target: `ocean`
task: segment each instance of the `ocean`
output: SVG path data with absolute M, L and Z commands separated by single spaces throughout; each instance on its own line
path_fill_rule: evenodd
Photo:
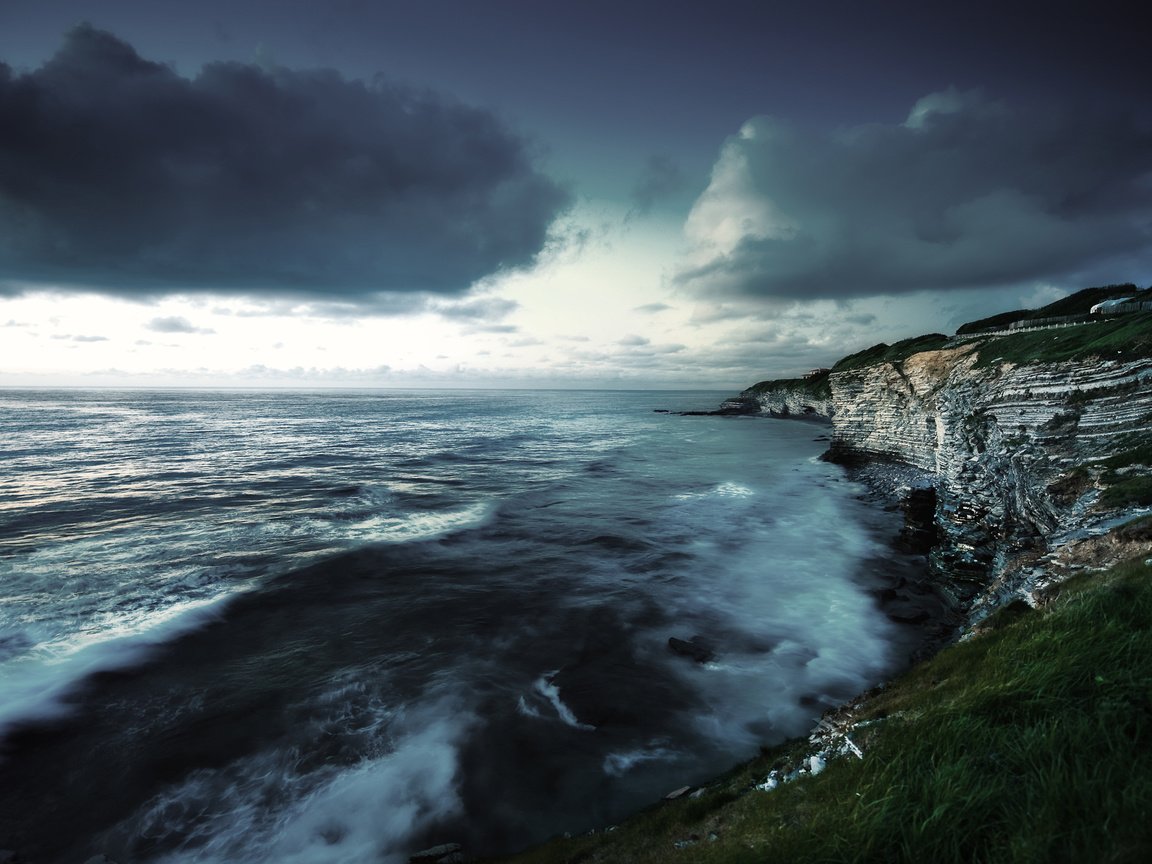
M 459 841 L 471 855 L 506 853 L 556 834 L 604 828 L 679 786 L 703 782 L 766 745 L 806 732 L 825 709 L 874 684 L 904 665 L 918 635 L 882 614 L 874 595 L 899 555 L 890 546 L 900 518 L 871 504 L 840 468 L 820 461 L 827 427 L 801 422 L 660 413 L 712 409 L 729 393 L 585 391 L 320 391 L 316 392 L 0 390 L 0 848 L 15 849 L 34 864 L 73 864 L 101 852 L 119 862 L 401 862 L 421 847 Z M 706 663 L 669 649 L 671 637 L 706 648 Z

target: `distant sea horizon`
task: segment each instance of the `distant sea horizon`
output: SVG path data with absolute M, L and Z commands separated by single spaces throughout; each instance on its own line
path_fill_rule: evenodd
M 747 385 L 728 388 L 711 386 L 625 387 L 583 386 L 452 386 L 418 385 L 405 386 L 391 385 L 235 385 L 183 384 L 160 385 L 150 384 L 128 384 L 0 384 L 0 390 L 41 390 L 45 391 L 66 390 L 193 391 L 316 392 L 398 391 L 403 392 L 500 392 L 505 391 L 554 392 L 600 392 L 713 394 L 723 398 L 746 389 Z

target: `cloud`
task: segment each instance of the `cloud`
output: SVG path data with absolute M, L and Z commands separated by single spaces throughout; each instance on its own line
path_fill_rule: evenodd
M 505 344 L 510 348 L 518 348 L 538 346 L 546 343 L 542 340 L 532 336 L 525 336 L 523 337 L 509 341 Z
M 800 300 L 904 293 L 925 289 L 998 286 L 1042 279 L 1120 278 L 1145 270 L 1152 256 L 1152 132 L 1125 116 L 1014 109 L 976 94 L 950 90 L 921 98 L 902 124 L 874 124 L 827 132 L 807 131 L 770 118 L 755 118 L 724 145 L 707 189 L 695 203 L 684 229 L 694 251 L 674 277 L 676 283 L 705 295 L 767 297 Z
M 484 333 L 503 334 L 519 333 L 519 328 L 517 325 L 499 324 L 484 324 L 478 326 L 470 327 L 462 331 L 466 334 Z
M 520 304 L 516 301 L 498 297 L 488 296 L 460 302 L 439 304 L 435 307 L 435 311 L 444 318 L 471 321 L 492 321 L 501 319 L 517 309 Z
M 60 334 L 49 337 L 55 340 L 64 340 L 82 343 L 91 343 L 109 341 L 108 337 L 97 335 L 82 335 Z
M 667 304 L 660 302 L 656 302 L 634 307 L 632 311 L 648 314 L 654 314 L 663 311 L 671 310 L 673 307 Z
M 683 184 L 683 174 L 679 166 L 668 156 L 654 155 L 648 158 L 643 174 L 631 191 L 632 206 L 627 215 L 627 220 L 648 214 L 659 201 L 676 192 Z
M 59 52 L 39 69 L 20 75 L 0 63 L 0 255 L 0 290 L 11 294 L 45 285 L 98 288 L 109 294 L 137 296 L 204 291 L 360 303 L 384 291 L 458 295 L 482 277 L 531 264 L 544 245 L 550 223 L 568 206 L 569 194 L 537 170 L 531 145 L 506 129 L 494 115 L 435 94 L 384 82 L 351 81 L 330 70 L 299 71 L 234 63 L 209 63 L 191 80 L 143 57 L 113 35 L 83 24 L 69 32 Z
M 150 330 L 162 333 L 203 334 L 207 335 L 216 332 L 211 329 L 196 327 L 185 318 L 181 316 L 169 316 L 167 317 L 157 317 L 152 319 L 146 327 Z
M 616 344 L 626 347 L 639 347 L 649 345 L 650 339 L 634 334 L 629 334 L 618 340 Z

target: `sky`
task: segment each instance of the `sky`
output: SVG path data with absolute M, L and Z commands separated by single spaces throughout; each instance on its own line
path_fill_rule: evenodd
M 795 376 L 878 342 L 952 330 L 969 319 L 1045 303 L 1090 285 L 1152 282 L 1152 58 L 1129 3 L 712 2 L 460 0 L 0 0 L 0 386 L 703 388 L 734 391 L 768 378 Z

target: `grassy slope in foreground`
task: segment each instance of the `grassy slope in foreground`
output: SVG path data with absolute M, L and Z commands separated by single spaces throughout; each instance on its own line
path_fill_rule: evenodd
M 1152 860 L 1152 568 L 1139 560 L 1063 583 L 1053 601 L 1036 612 L 1020 602 L 999 612 L 981 635 L 950 647 L 853 707 L 851 738 L 865 753 L 861 760 L 850 754 L 831 761 L 822 773 L 800 777 L 769 792 L 754 789 L 772 768 L 793 768 L 811 746 L 802 739 L 769 751 L 707 787 L 701 797 L 660 803 L 608 832 L 552 841 L 507 860 L 536 864 L 588 862 L 923 862 L 967 864 L 974 862 L 1142 862 Z

